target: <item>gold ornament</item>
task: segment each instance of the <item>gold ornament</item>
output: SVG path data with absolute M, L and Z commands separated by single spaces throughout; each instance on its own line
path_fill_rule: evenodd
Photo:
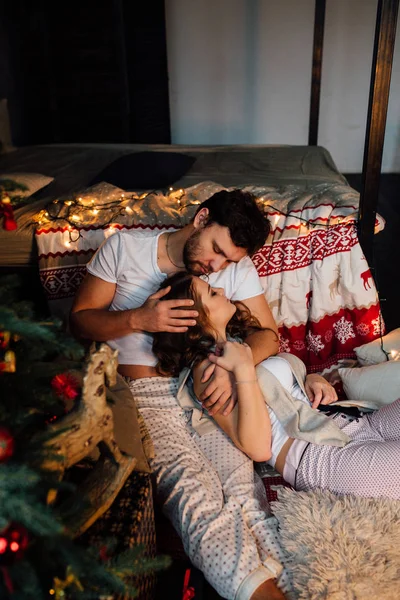
M 77 590 L 81 591 L 85 590 L 76 575 L 74 574 L 71 566 L 68 566 L 66 572 L 66 577 L 64 581 L 55 576 L 54 579 L 53 588 L 49 589 L 49 594 L 55 598 L 55 600 L 64 600 L 66 596 L 65 591 L 68 587 L 74 586 Z

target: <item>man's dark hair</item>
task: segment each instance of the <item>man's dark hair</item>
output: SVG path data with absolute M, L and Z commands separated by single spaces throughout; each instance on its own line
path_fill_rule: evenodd
M 223 190 L 216 193 L 200 205 L 196 213 L 203 208 L 208 208 L 209 214 L 207 225 L 208 226 L 215 222 L 221 226 L 228 227 L 232 241 L 238 247 L 245 248 L 250 256 L 259 250 L 263 245 L 270 231 L 270 224 L 266 214 L 257 205 L 256 198 L 253 194 L 237 189 L 231 191 Z

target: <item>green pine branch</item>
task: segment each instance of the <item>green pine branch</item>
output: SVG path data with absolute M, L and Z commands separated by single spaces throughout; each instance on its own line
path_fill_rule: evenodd
M 0 531 L 15 523 L 27 528 L 29 545 L 23 558 L 16 560 L 7 570 L 15 588 L 11 596 L 6 584 L 5 571 L 0 569 L 0 598 L 6 600 L 48 600 L 55 576 L 64 581 L 68 572 L 72 572 L 83 586 L 83 591 L 71 584 L 65 591 L 68 599 L 85 600 L 115 594 L 126 594 L 135 598 L 134 577 L 164 568 L 170 563 L 167 557 L 147 558 L 143 556 L 143 548 L 138 547 L 113 557 L 112 548 L 116 548 L 116 541 L 107 541 L 112 558 L 102 561 L 99 548 L 85 548 L 69 537 L 58 508 L 64 497 L 77 495 L 76 486 L 66 481 L 59 481 L 55 472 L 43 470 L 42 465 L 49 460 L 64 460 L 51 449 L 51 440 L 56 434 L 46 426 L 49 417 L 65 415 L 65 404 L 53 391 L 50 384 L 54 376 L 74 369 L 82 371 L 83 349 L 77 342 L 64 333 L 60 321 L 35 321 L 32 305 L 20 296 L 18 277 L 8 276 L 0 279 L 0 332 L 10 332 L 9 348 L 0 348 L 0 361 L 4 358 L 1 353 L 10 348 L 16 354 L 16 373 L 0 373 L 0 381 L 2 400 L 0 404 L 0 429 L 7 430 L 14 439 L 14 450 L 11 456 L 0 462 Z M 57 490 L 62 500 L 51 505 L 47 504 L 49 490 Z

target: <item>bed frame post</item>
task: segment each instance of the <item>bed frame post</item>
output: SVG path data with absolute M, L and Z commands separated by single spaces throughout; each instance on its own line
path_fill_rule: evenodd
M 317 145 L 318 137 L 319 114 L 320 104 L 321 77 L 322 67 L 323 46 L 324 32 L 325 14 L 326 0 L 315 0 L 314 34 L 313 45 L 312 79 L 311 84 L 310 112 L 309 121 L 309 132 L 308 145 L 313 146 Z
M 369 265 L 373 267 L 373 243 L 375 222 L 378 199 L 382 159 L 391 75 L 399 0 L 379 0 L 378 3 L 371 80 L 364 153 L 362 181 L 358 220 L 358 230 L 359 240 Z

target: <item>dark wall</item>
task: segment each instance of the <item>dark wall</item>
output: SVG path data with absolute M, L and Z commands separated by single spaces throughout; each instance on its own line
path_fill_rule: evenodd
M 164 4 L 163 0 L 153 0 L 142 7 L 132 0 L 85 0 L 62 3 L 39 0 L 2 0 L 0 12 L 0 97 L 8 97 L 14 144 L 19 145 L 56 142 L 127 142 L 170 143 L 169 106 Z
M 9 55 L 8 48 L 8 38 L 6 28 L 6 24 L 3 13 L 4 9 L 3 2 L 0 1 L 0 98 L 8 97 L 10 85 Z

